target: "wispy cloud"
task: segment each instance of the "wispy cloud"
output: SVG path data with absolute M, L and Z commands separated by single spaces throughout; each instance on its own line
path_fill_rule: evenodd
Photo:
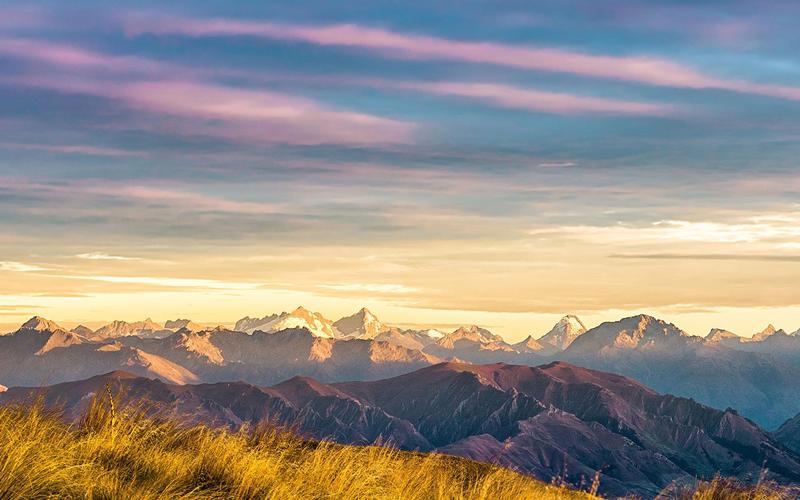
M 189 288 L 202 288 L 218 290 L 251 290 L 258 289 L 261 285 L 257 283 L 234 282 L 206 279 L 164 277 L 134 276 L 83 275 L 82 275 L 52 275 L 52 277 L 70 279 L 95 281 L 118 284 L 132 284 L 162 287 Z
M 548 228 L 538 228 L 530 231 L 530 235 L 544 237 L 551 235 L 567 237 L 604 244 L 625 244 L 648 243 L 670 241 L 699 242 L 725 244 L 768 242 L 776 246 L 797 241 L 800 237 L 800 214 L 788 213 L 779 215 L 770 214 L 761 216 L 751 216 L 739 221 L 725 222 L 673 220 L 661 220 L 646 226 L 638 226 L 619 224 L 611 226 L 564 226 Z
M 142 152 L 97 146 L 78 144 L 65 145 L 63 144 L 57 145 L 29 143 L 11 143 L 5 142 L 0 144 L 0 148 L 41 151 L 53 153 L 74 154 L 96 156 L 121 157 L 147 157 L 146 153 Z
M 129 107 L 156 115 L 179 117 L 186 120 L 171 125 L 175 131 L 190 135 L 212 135 L 234 140 L 261 143 L 317 144 L 348 144 L 357 145 L 410 142 L 417 125 L 412 123 L 334 107 L 306 98 L 258 88 L 241 88 L 209 82 L 209 73 L 139 57 L 112 55 L 54 42 L 0 38 L 0 54 L 46 63 L 52 66 L 69 70 L 68 74 L 39 72 L 31 74 L 22 73 L 3 76 L 0 80 L 9 84 L 42 88 L 68 93 L 80 93 L 116 100 Z M 120 151 L 84 146 L 61 146 L 61 152 L 119 155 Z M 30 145 L 30 149 L 46 149 L 40 145 Z M 88 68 L 93 71 L 76 75 L 77 70 L 84 71 Z M 57 152 L 59 146 L 46 146 Z
M 152 204 L 170 206 L 195 212 L 200 211 L 246 214 L 268 214 L 281 213 L 286 207 L 275 203 L 240 201 L 196 192 L 185 189 L 167 188 L 140 182 L 136 184 L 122 182 L 89 180 L 54 184 L 30 181 L 26 179 L 0 177 L 0 187 L 28 193 L 39 193 L 73 199 L 77 196 L 90 196 L 138 201 Z
M 45 271 L 49 269 L 40 266 L 11 261 L 0 261 L 0 271 L 17 272 L 34 272 Z
M 135 257 L 129 257 L 116 255 L 112 255 L 107 253 L 101 252 L 90 252 L 88 253 L 76 254 L 78 255 L 74 256 L 80 259 L 91 260 L 100 260 L 123 261 L 137 261 L 142 259 Z
M 365 283 L 342 283 L 338 284 L 329 284 L 317 285 L 321 288 L 331 290 L 346 292 L 366 292 L 388 294 L 405 294 L 417 292 L 419 289 L 399 284 L 387 284 Z
M 763 255 L 741 254 L 689 254 L 667 253 L 657 253 L 653 254 L 617 254 L 611 255 L 612 258 L 621 259 L 665 260 L 699 260 L 722 261 L 761 261 L 768 262 L 772 261 L 777 262 L 800 262 L 800 255 Z
M 434 60 L 448 60 L 497 65 L 533 70 L 556 72 L 642 83 L 650 85 L 702 89 L 716 89 L 763 95 L 800 101 L 800 87 L 759 83 L 716 77 L 681 63 L 662 58 L 649 56 L 620 56 L 600 55 L 564 49 L 513 45 L 490 42 L 461 41 L 431 36 L 401 33 L 352 24 L 317 26 L 248 21 L 229 19 L 149 18 L 139 16 L 126 20 L 126 31 L 131 35 L 146 33 L 155 34 L 177 34 L 196 37 L 207 36 L 246 36 L 296 41 L 325 46 L 351 47 L 379 52 L 388 57 Z
M 499 84 L 484 83 L 436 82 L 398 83 L 398 87 L 411 89 L 434 94 L 456 96 L 479 100 L 501 107 L 564 114 L 594 113 L 661 116 L 674 113 L 676 107 L 667 105 L 619 100 L 545 91 Z

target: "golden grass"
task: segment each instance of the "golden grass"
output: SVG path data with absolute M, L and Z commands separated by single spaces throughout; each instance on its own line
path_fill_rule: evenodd
M 142 412 L 117 410 L 105 400 L 93 403 L 80 425 L 67 425 L 55 413 L 44 411 L 40 404 L 0 407 L 0 498 L 236 498 L 313 499 L 336 498 L 405 499 L 591 499 L 592 495 L 546 484 L 505 469 L 447 456 L 403 452 L 384 447 L 361 447 L 304 441 L 288 433 L 266 427 L 234 433 L 202 427 L 186 427 L 144 416 Z
M 718 476 L 709 481 L 702 481 L 692 489 L 662 494 L 658 499 L 695 500 L 794 500 L 800 497 L 800 487 L 781 486 L 761 478 L 756 485 L 747 485 L 735 479 Z

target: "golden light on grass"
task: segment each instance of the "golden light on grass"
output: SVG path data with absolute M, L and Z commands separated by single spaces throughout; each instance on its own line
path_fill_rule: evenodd
M 233 433 L 201 426 L 185 427 L 172 421 L 149 418 L 133 410 L 118 410 L 101 401 L 94 401 L 80 425 L 67 425 L 54 413 L 43 410 L 40 404 L 0 407 L 0 497 L 17 498 L 63 497 L 72 498 L 286 498 L 467 499 L 592 499 L 592 495 L 550 485 L 502 468 L 442 455 L 404 452 L 379 446 L 350 446 L 303 440 L 288 432 L 266 427 Z

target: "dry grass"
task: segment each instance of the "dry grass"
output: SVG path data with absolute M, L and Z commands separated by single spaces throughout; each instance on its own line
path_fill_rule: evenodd
M 794 500 L 800 497 L 800 487 L 782 486 L 762 479 L 754 486 L 745 484 L 731 478 L 725 478 L 717 476 L 710 481 L 702 481 L 692 489 L 662 494 L 659 499 L 692 500 Z
M 121 412 L 109 405 L 107 400 L 95 401 L 80 425 L 66 425 L 57 415 L 43 410 L 41 405 L 0 407 L 0 498 L 286 498 L 481 499 L 590 499 L 591 495 L 549 485 L 504 469 L 439 455 L 408 453 L 382 447 L 359 447 L 305 441 L 288 433 L 266 428 L 233 433 L 201 427 L 186 428 L 167 421 L 160 421 L 131 410 Z

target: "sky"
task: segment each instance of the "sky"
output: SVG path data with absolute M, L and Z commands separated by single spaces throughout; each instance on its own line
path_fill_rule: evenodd
M 0 330 L 10 330 L 35 313 L 68 325 L 183 317 L 214 324 L 305 306 L 334 319 L 366 306 L 389 324 L 447 326 L 480 323 L 512 341 L 545 333 L 564 313 L 578 314 L 588 326 L 638 313 L 654 314 L 700 336 L 717 326 L 748 336 L 770 323 L 791 332 L 800 328 L 800 127 L 800 4 L 793 1 L 711 1 L 407 2 L 303 2 L 8 2 L 0 5 Z

